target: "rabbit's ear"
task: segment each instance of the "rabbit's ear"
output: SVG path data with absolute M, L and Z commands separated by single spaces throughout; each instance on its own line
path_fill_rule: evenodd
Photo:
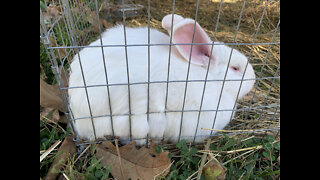
M 204 43 L 207 44 L 211 44 L 212 42 L 208 36 L 202 28 L 198 23 L 191 19 L 185 19 L 181 21 L 174 25 L 173 29 L 172 36 L 173 43 L 181 43 L 190 44 L 188 45 L 177 45 L 175 46 L 186 61 L 190 61 L 190 55 L 192 39 L 194 44 L 192 46 L 191 64 L 203 65 L 207 65 L 209 60 L 210 55 L 211 45 L 204 45 Z M 201 44 L 195 44 L 197 43 L 203 43 Z
M 162 20 L 162 27 L 168 31 L 170 35 L 170 33 L 172 24 L 174 25 L 173 26 L 184 19 L 182 16 L 175 14 L 169 14 L 165 16 Z M 173 19 L 173 24 L 172 22 L 172 17 Z

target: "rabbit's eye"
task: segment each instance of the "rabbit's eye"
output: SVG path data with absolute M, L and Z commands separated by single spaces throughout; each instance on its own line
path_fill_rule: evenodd
M 238 71 L 241 69 L 237 66 L 232 66 L 231 68 L 233 69 L 231 70 Z

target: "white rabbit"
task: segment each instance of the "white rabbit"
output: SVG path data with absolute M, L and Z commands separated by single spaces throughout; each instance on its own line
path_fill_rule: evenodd
M 134 28 L 126 27 L 127 54 L 124 46 L 103 47 L 88 47 L 83 49 L 74 58 L 70 66 L 71 70 L 68 89 L 71 112 L 75 119 L 74 126 L 75 130 L 80 137 L 85 139 L 94 140 L 94 133 L 83 80 L 82 71 L 83 72 L 88 94 L 92 116 L 101 116 L 93 118 L 96 138 L 100 138 L 112 134 L 111 117 L 103 115 L 110 115 L 110 97 L 114 135 L 124 139 L 130 138 L 130 125 L 132 138 L 144 138 L 148 136 L 152 138 L 175 142 L 178 140 L 181 125 L 181 139 L 193 140 L 194 135 L 196 135 L 196 142 L 200 142 L 212 132 L 200 129 L 204 127 L 218 129 L 223 129 L 233 117 L 232 110 L 235 104 L 243 73 L 245 81 L 242 82 L 239 98 L 241 98 L 251 90 L 255 81 L 255 76 L 252 66 L 248 64 L 245 72 L 244 71 L 248 59 L 238 51 L 234 49 L 230 58 L 231 49 L 221 43 L 213 46 L 212 55 L 208 75 L 207 70 L 211 49 L 212 42 L 200 25 L 196 23 L 193 43 L 203 43 L 199 45 L 193 44 L 187 87 L 185 95 L 186 81 L 190 56 L 191 45 L 173 45 L 171 50 L 170 65 L 168 69 L 169 45 L 160 45 L 170 43 L 170 37 L 165 34 L 154 29 L 150 29 L 150 44 L 158 44 L 150 46 L 150 83 L 149 90 L 149 120 L 147 115 L 148 109 L 148 82 L 148 33 L 148 27 Z M 172 36 L 172 43 L 192 43 L 195 20 L 184 18 L 178 15 L 174 14 L 173 29 L 171 33 L 172 14 L 163 17 L 162 25 Z M 102 34 L 102 44 L 107 45 L 125 45 L 124 30 L 122 24 L 108 30 Z M 207 81 L 199 120 L 197 124 L 206 73 Z M 109 86 L 109 98 L 106 84 L 106 77 L 102 54 L 104 55 Z M 130 94 L 130 107 L 129 102 L 127 66 L 129 72 Z M 219 100 L 221 90 L 227 67 L 228 69 L 220 101 Z M 101 46 L 99 39 L 89 45 L 91 46 Z M 144 144 L 146 140 L 137 140 L 138 145 Z M 169 69 L 169 82 L 167 91 L 167 79 Z M 184 102 L 184 108 L 183 119 L 181 111 Z M 219 103 L 220 111 L 216 112 Z M 129 116 L 131 112 L 131 126 Z M 82 67 L 81 71 L 80 60 Z M 229 58 L 230 62 L 228 67 Z

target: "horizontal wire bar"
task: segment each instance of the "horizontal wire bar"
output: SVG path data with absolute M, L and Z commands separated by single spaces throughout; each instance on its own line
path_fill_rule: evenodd
M 149 112 L 149 114 L 162 113 L 173 113 L 190 112 L 214 112 L 219 111 L 217 112 L 226 111 L 243 111 L 259 109 L 265 109 L 276 108 L 280 107 L 280 104 L 276 105 L 259 106 L 246 108 L 233 109 L 229 109 L 209 110 L 183 110 L 170 111 L 170 110 L 162 112 Z M 110 114 L 96 116 L 92 116 L 92 118 L 110 117 L 117 116 L 122 116 L 137 115 L 141 115 L 139 114 L 132 114 L 126 113 L 128 114 L 114 114 L 110 115 Z M 91 116 L 87 116 L 89 117 L 85 117 L 75 118 L 71 120 L 74 121 L 78 120 L 91 118 Z
M 246 134 L 260 132 L 269 131 L 273 131 L 280 130 L 280 127 L 275 127 L 273 128 L 261 129 L 245 131 L 246 132 L 235 132 L 227 133 L 221 134 L 223 133 L 218 133 L 210 135 L 197 135 L 197 138 L 210 137 L 220 136 L 225 135 L 230 136 L 228 135 Z M 115 141 L 116 138 L 110 139 L 104 138 L 103 138 L 96 140 L 95 143 L 102 143 L 107 140 L 111 142 Z M 126 138 L 120 138 L 120 141 L 127 141 L 132 140 L 130 141 L 139 140 L 144 140 L 147 138 L 130 138 L 132 139 Z M 82 142 L 77 139 L 74 140 L 78 142 L 77 144 L 78 146 L 91 144 L 91 142 L 86 141 L 82 141 Z M 157 137 L 155 137 L 150 139 L 155 140 L 159 140 L 160 141 L 164 139 L 161 137 L 155 138 Z M 181 136 L 182 139 L 187 138 L 193 138 L 193 136 Z M 178 138 L 174 136 L 170 136 L 168 137 L 164 137 L 167 139 L 174 138 Z
M 177 83 L 194 82 L 211 82 L 228 81 L 249 81 L 258 80 L 275 79 L 280 79 L 280 76 L 276 76 L 278 77 L 270 77 L 258 78 L 240 79 L 223 79 L 205 80 L 181 80 L 163 81 L 158 81 L 142 82 L 126 83 L 105 84 L 97 85 L 88 85 L 85 87 L 89 88 L 94 87 L 113 86 L 128 85 L 137 85 L 146 84 L 151 83 L 149 84 L 164 83 Z M 84 88 L 84 86 L 75 86 L 73 87 L 68 87 L 60 88 L 63 90 L 80 88 Z
M 107 47 L 126 47 L 147 46 L 145 47 L 152 46 L 167 46 L 184 45 L 212 45 L 212 43 L 171 43 L 173 44 L 167 43 L 159 43 L 154 44 L 139 44 L 115 45 L 97 45 L 79 46 L 67 46 L 51 47 L 47 48 L 49 49 L 53 49 L 70 48 L 90 48 Z M 280 44 L 280 42 L 275 42 L 257 43 L 223 43 L 217 42 L 219 43 L 214 43 L 214 45 L 265 45 L 276 44 Z

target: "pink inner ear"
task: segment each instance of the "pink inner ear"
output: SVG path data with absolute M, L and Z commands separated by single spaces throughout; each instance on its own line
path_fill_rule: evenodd
M 207 63 L 208 63 L 209 58 L 210 54 L 210 45 L 200 45 L 194 44 L 192 48 L 192 54 L 191 63 L 196 64 L 203 65 Z M 192 40 L 194 28 L 194 24 L 190 23 L 183 26 L 175 30 L 174 35 L 173 33 L 174 42 L 177 43 L 192 43 Z M 195 33 L 193 43 L 211 43 L 207 36 L 200 26 L 196 23 Z M 178 45 L 177 47 L 182 56 L 188 61 L 189 61 L 190 55 L 191 45 Z

